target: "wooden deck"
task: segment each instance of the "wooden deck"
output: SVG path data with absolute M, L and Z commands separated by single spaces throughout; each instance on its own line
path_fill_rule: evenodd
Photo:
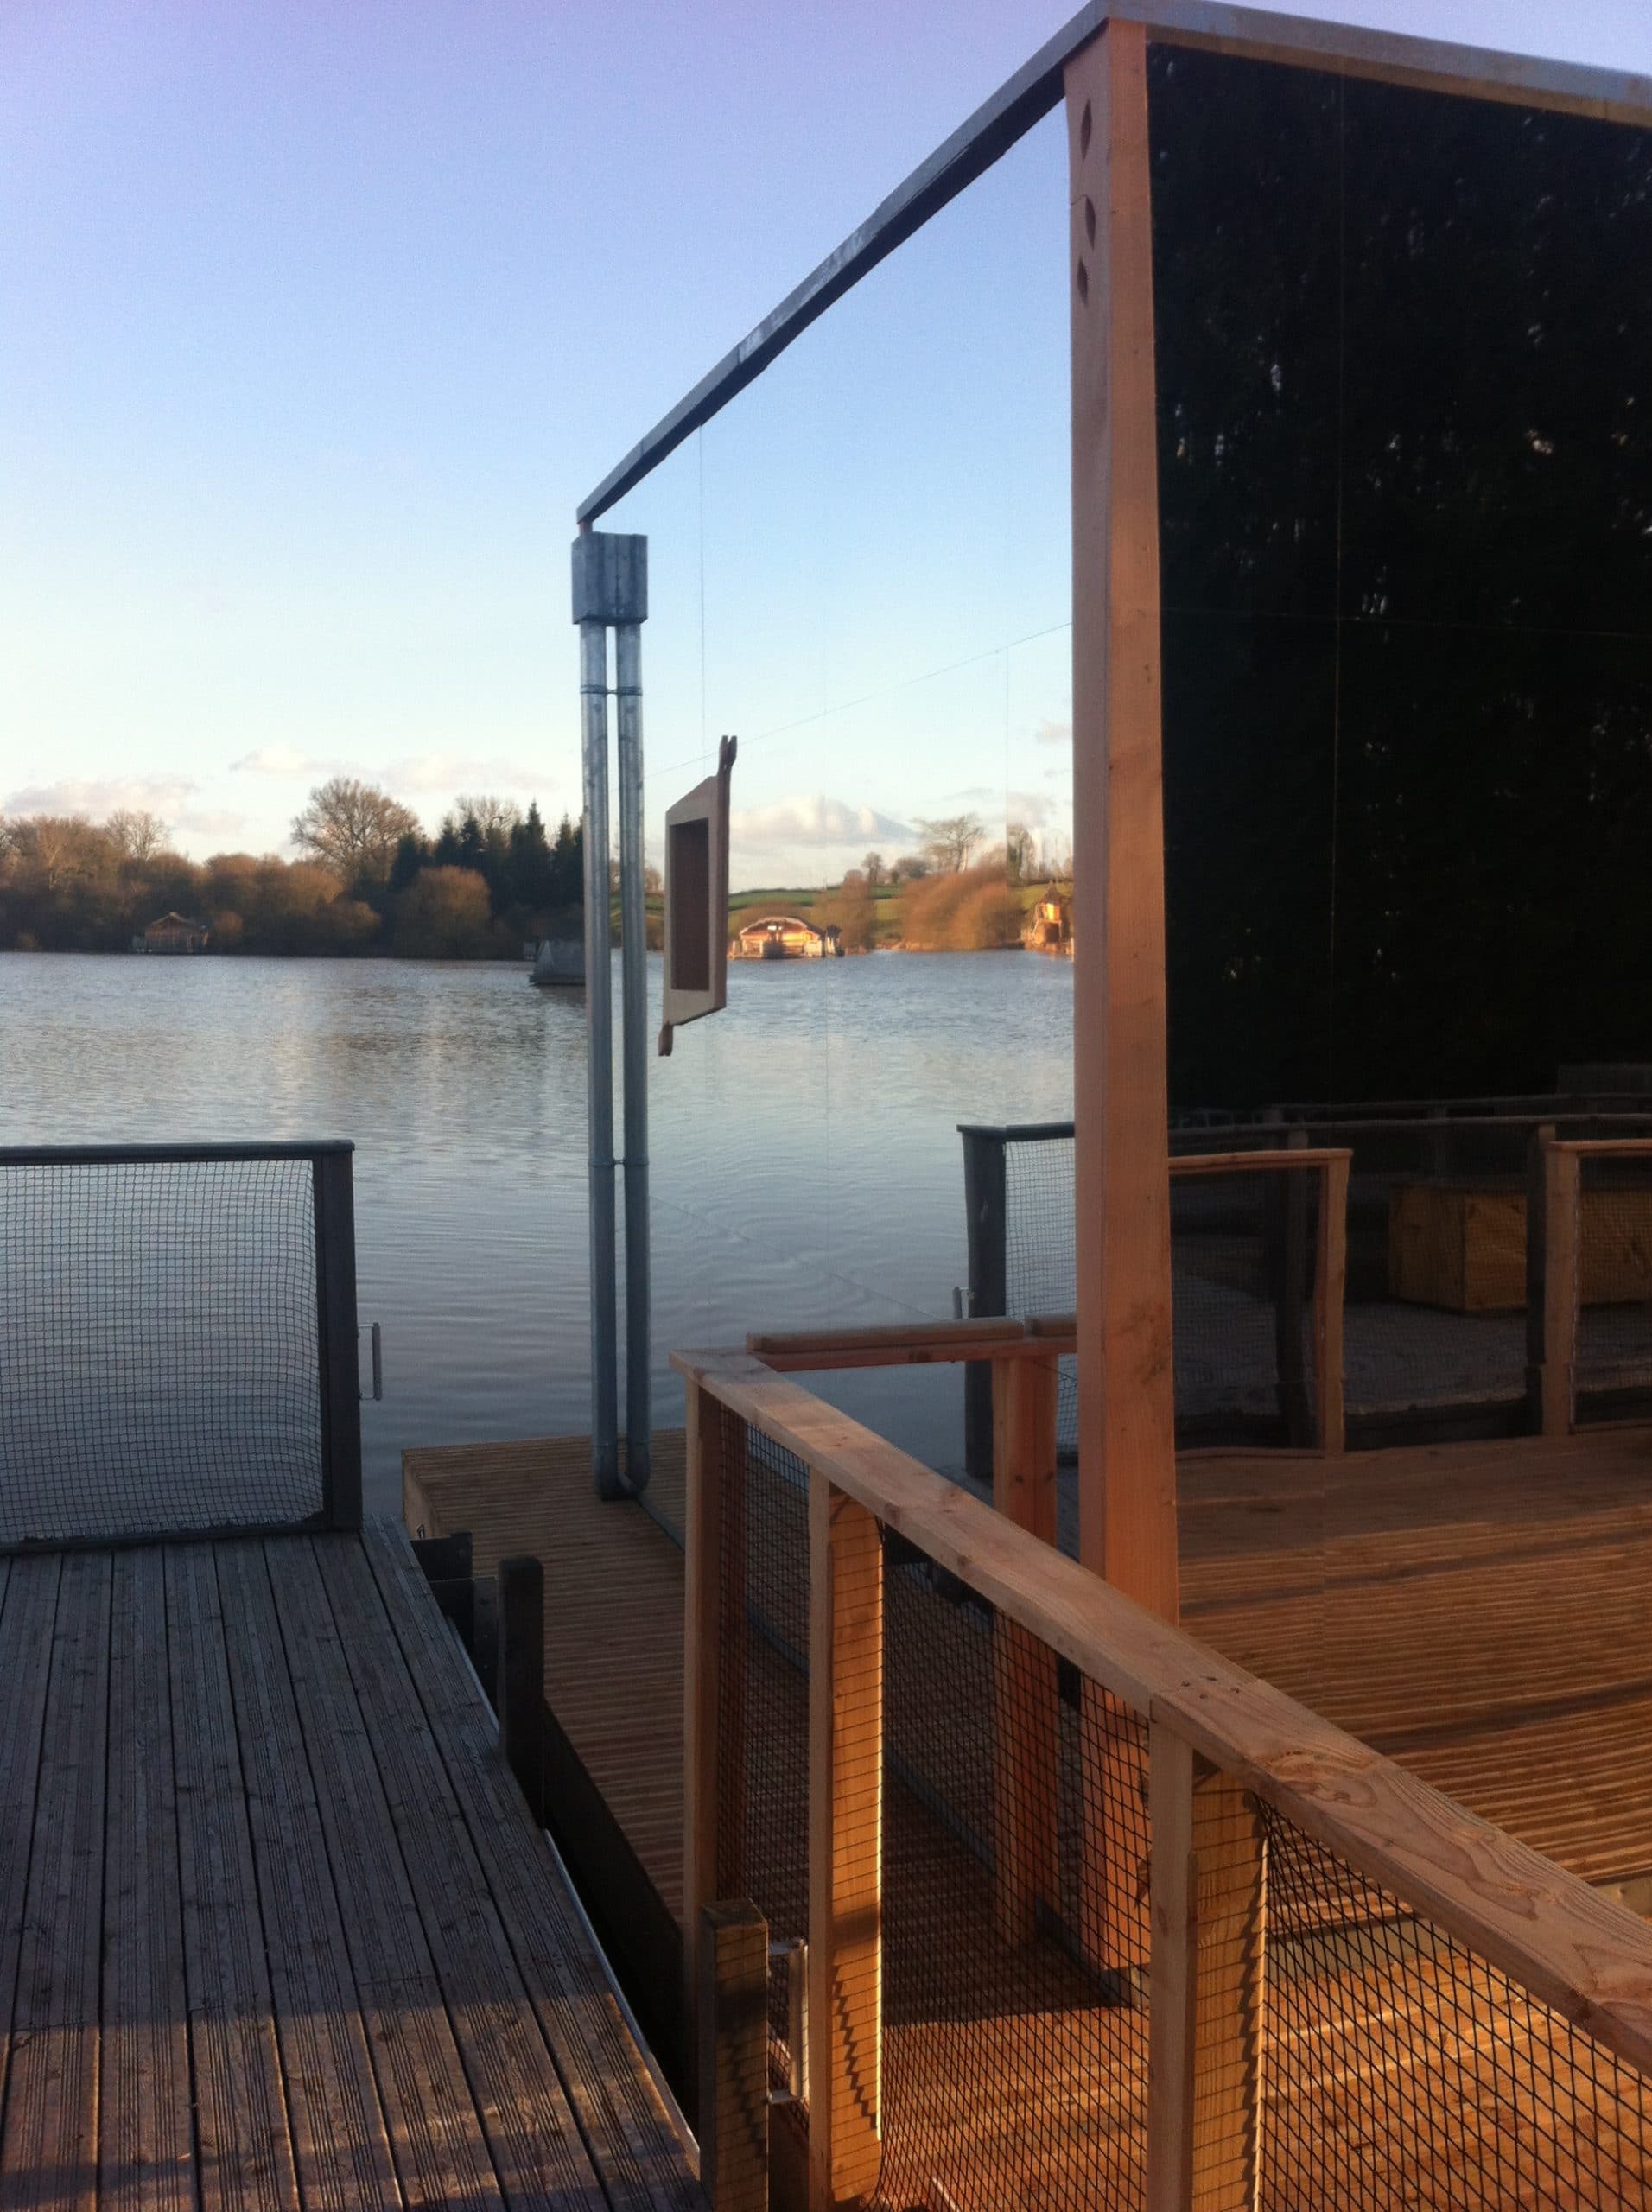
M 1190 1454 L 1180 1466 L 1184 1621 L 1198 1634 L 1589 1881 L 1652 1909 L 1652 1431 L 1604 1429 L 1562 1440 L 1528 1439 L 1344 1455 Z M 469 1527 L 480 1572 L 511 1550 L 534 1551 L 546 1565 L 547 1695 L 561 1727 L 670 1912 L 681 1903 L 682 1567 L 677 1547 L 636 1504 L 600 1505 L 592 1494 L 582 1439 L 407 1453 L 403 1486 L 410 1520 L 435 1532 Z M 681 1440 L 664 1439 L 655 1480 L 658 1510 L 680 1518 Z
M 399 1534 L 382 1528 L 356 1535 L 302 1536 L 0 1558 L 0 2196 L 6 2208 L 105 2204 L 123 2212 L 296 2212 L 298 2207 L 702 2207 L 690 2160 L 563 1878 L 497 1751 L 492 1715 Z

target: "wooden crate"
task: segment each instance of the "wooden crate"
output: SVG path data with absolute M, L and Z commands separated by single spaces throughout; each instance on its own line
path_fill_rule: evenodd
M 1395 1299 L 1465 1313 L 1520 1311 L 1527 1305 L 1527 1197 L 1522 1186 L 1422 1179 L 1396 1184 L 1391 1192 L 1388 1216 L 1388 1289 Z M 1581 1301 L 1586 1306 L 1652 1300 L 1652 1189 L 1585 1189 L 1581 1200 Z

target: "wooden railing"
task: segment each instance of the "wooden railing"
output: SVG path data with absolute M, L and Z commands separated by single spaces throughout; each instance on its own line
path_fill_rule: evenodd
M 746 1351 L 677 1354 L 689 1388 L 684 1914 L 692 1988 L 702 1909 L 718 1902 L 719 1824 L 729 1802 L 731 1745 L 720 1672 L 747 1631 L 747 1602 L 730 1584 L 723 1508 L 755 1435 L 790 1455 L 808 1490 L 809 2201 L 812 2209 L 865 2202 L 880 2177 L 884 1751 L 883 1596 L 888 1539 L 899 1540 L 986 1606 L 1011 1662 L 1077 1669 L 1084 1709 L 1131 1716 L 1131 1732 L 1116 1733 L 1128 1800 L 1145 1799 L 1153 1837 L 1145 1901 L 1090 1810 L 1059 1847 L 1084 1855 L 1083 1891 L 1099 1900 L 1088 1940 L 1147 1978 L 1151 2056 L 1139 2176 L 1151 2212 L 1254 2204 L 1263 2124 L 1261 2017 L 1271 1942 L 1263 1833 L 1270 1818 L 1325 1849 L 1448 1945 L 1513 1991 L 1523 2017 L 1551 2022 L 1539 2053 L 1508 2058 L 1516 2101 L 1573 2026 L 1583 2037 L 1573 2075 L 1537 2085 L 1558 2173 L 1600 2125 L 1604 2073 L 1634 2107 L 1642 2150 L 1652 2144 L 1652 1929 L 1280 1692 L 1144 1611 L 1054 1548 L 1048 1364 L 1060 1337 L 968 1323 L 829 1340 L 767 1337 Z M 860 1364 L 988 1358 L 998 1367 L 1004 1512 L 992 1510 L 776 1370 L 834 1365 L 852 1348 Z M 996 1922 L 981 1941 L 999 1943 L 1028 1923 L 1058 1831 L 1049 1739 L 1001 1695 L 991 1758 L 994 1761 Z M 1443 2127 L 1465 2173 L 1486 2151 L 1459 2128 L 1472 2069 L 1503 2064 L 1502 2022 L 1488 2016 L 1456 2052 Z M 1429 2031 L 1426 2005 L 1416 2019 L 1386 2018 L 1372 2073 L 1405 2063 L 1407 2037 Z M 1297 2055 L 1332 2086 L 1350 2069 L 1350 2050 L 1329 2035 L 1319 2055 Z M 1401 2170 L 1416 2146 L 1397 2139 L 1371 2148 L 1376 2163 Z M 735 1797 L 753 1770 L 740 1745 Z M 1561 2190 L 1520 2202 L 1578 2202 Z M 1077 2109 L 1055 2122 L 1083 2127 Z
M 1541 1345 L 1539 1395 L 1542 1433 L 1565 1437 L 1577 1426 L 1579 1393 L 1578 1352 L 1582 1307 L 1586 1301 L 1585 1257 L 1588 1233 L 1584 1197 L 1584 1171 L 1585 1161 L 1652 1160 L 1652 1137 L 1604 1139 L 1554 1139 L 1543 1147 L 1541 1253 L 1540 1281 L 1532 1286 L 1534 1336 Z M 1642 1253 L 1642 1273 L 1647 1273 L 1645 1251 Z

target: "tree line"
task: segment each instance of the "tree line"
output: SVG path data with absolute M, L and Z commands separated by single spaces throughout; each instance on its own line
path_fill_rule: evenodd
M 341 775 L 316 788 L 291 826 L 298 859 L 231 852 L 197 863 L 172 849 L 166 826 L 156 814 L 124 809 L 97 823 L 82 815 L 0 817 L 0 950 L 122 950 L 156 918 L 173 912 L 206 924 L 213 951 L 298 955 L 396 954 L 431 958 L 516 956 L 526 938 L 580 932 L 583 848 L 580 826 L 563 817 L 553 837 L 538 811 L 487 794 L 461 794 L 431 839 L 410 809 L 378 787 Z

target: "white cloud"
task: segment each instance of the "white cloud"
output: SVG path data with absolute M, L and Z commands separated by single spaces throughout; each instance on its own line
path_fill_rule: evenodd
M 1039 721 L 1034 733 L 1035 741 L 1041 744 L 1071 746 L 1072 740 L 1072 728 L 1071 721 L 1064 721 L 1044 718 Z
M 532 791 L 545 788 L 552 779 L 543 769 L 536 770 L 502 756 L 480 757 L 443 753 L 429 753 L 405 757 L 390 763 L 381 771 L 381 780 L 393 790 L 417 793 L 439 792 L 450 797 L 461 791 Z
M 863 804 L 857 807 L 818 793 L 784 798 L 757 808 L 734 810 L 730 819 L 731 841 L 746 848 L 824 847 L 862 843 L 866 839 L 897 844 L 912 841 L 916 833 L 912 826 Z
M 13 815 L 36 814 L 83 815 L 99 820 L 117 810 L 148 810 L 172 821 L 186 810 L 187 801 L 198 786 L 192 779 L 177 775 L 81 779 L 70 778 L 52 784 L 25 786 L 9 792 L 0 803 L 0 810 Z
M 290 744 L 278 743 L 258 747 L 231 763 L 232 772 L 245 772 L 284 778 L 295 778 L 336 768 L 340 763 L 308 754 Z
M 1009 791 L 1005 794 L 1006 820 L 1020 822 L 1029 828 L 1040 829 L 1047 825 L 1057 810 L 1048 795 L 1025 791 Z

